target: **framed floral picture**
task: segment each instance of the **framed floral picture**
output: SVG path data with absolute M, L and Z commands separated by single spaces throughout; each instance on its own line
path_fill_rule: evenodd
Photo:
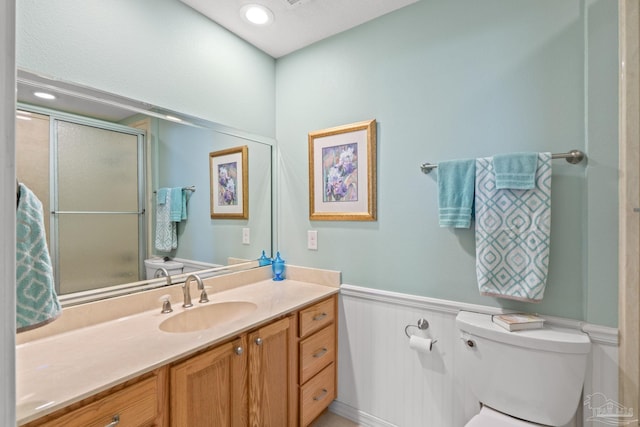
M 212 219 L 248 219 L 248 146 L 243 146 L 209 153 L 210 175 L 210 213 Z
M 360 122 L 312 132 L 308 134 L 309 154 L 309 174 L 310 220 L 335 220 L 372 221 L 376 220 L 376 120 Z

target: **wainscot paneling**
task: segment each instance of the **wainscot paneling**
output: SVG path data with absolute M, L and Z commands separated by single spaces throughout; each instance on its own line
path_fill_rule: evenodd
M 500 309 L 347 285 L 341 285 L 339 310 L 339 346 L 338 397 L 331 407 L 332 411 L 363 426 L 384 427 L 462 427 L 479 409 L 479 405 L 469 390 L 460 372 L 459 352 L 461 348 L 460 334 L 455 325 L 455 318 L 459 310 L 465 310 L 492 314 L 501 313 Z M 567 319 L 547 317 L 549 323 L 580 330 L 590 335 L 593 344 L 583 394 L 588 396 L 600 393 L 613 401 L 617 401 L 617 329 L 598 326 Z M 419 318 L 428 319 L 429 328 L 423 331 L 410 327 L 411 333 L 438 340 L 430 353 L 420 353 L 409 348 L 409 340 L 405 334 L 405 325 L 416 325 Z M 578 413 L 577 425 L 599 425 L 589 419 L 593 412 L 585 405 Z

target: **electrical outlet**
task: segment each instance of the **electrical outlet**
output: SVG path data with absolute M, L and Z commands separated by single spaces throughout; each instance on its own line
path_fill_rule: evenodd
M 308 230 L 308 239 L 307 246 L 309 250 L 317 250 L 318 248 L 318 235 L 316 230 Z
M 250 243 L 250 229 L 248 228 L 243 228 L 242 231 L 242 244 L 249 245 Z

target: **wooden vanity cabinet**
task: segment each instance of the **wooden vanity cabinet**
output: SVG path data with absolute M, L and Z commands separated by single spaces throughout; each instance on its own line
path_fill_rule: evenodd
M 102 427 L 108 426 L 127 427 L 165 427 L 166 415 L 166 369 L 162 368 L 150 375 L 121 385 L 46 416 L 25 425 L 24 427 Z
M 299 375 L 299 423 L 300 427 L 306 427 L 322 413 L 337 396 L 337 297 L 335 295 L 299 311 Z
M 337 333 L 336 329 L 337 295 L 324 300 L 258 328 L 228 342 L 216 346 L 176 363 L 163 367 L 31 422 L 23 427 L 218 427 L 306 427 L 326 409 L 336 396 L 336 375 Z
M 214 427 L 219 426 L 242 427 L 275 427 L 294 426 L 296 421 L 296 353 L 295 316 L 290 316 L 271 323 L 233 341 L 219 346 L 172 366 L 170 372 L 171 427 Z

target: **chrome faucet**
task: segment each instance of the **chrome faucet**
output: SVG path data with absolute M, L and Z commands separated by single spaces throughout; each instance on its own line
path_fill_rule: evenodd
M 160 267 L 155 271 L 154 276 L 154 278 L 166 277 L 167 286 L 171 285 L 171 278 L 166 268 L 162 267 Z
M 204 288 L 204 285 L 200 277 L 196 274 L 190 274 L 186 279 L 183 285 L 183 290 L 184 300 L 183 307 L 187 308 L 193 306 L 191 299 L 189 284 L 192 279 L 195 279 L 197 283 L 197 288 L 202 291 L 200 297 L 199 302 L 204 303 L 209 302 L 208 297 Z

